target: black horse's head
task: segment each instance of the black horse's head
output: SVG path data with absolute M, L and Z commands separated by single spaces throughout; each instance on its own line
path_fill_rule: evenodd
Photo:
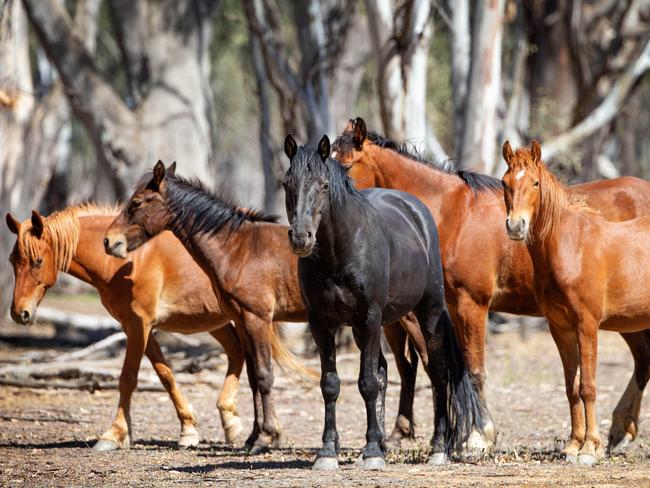
M 324 135 L 316 148 L 308 145 L 299 148 L 292 136 L 288 135 L 285 140 L 285 152 L 290 160 L 290 166 L 282 182 L 286 193 L 286 210 L 290 225 L 289 238 L 294 253 L 300 256 L 306 256 L 310 254 L 316 243 L 316 233 L 319 227 L 322 215 L 328 210 L 330 185 L 330 173 L 328 163 L 330 144 L 328 137 Z

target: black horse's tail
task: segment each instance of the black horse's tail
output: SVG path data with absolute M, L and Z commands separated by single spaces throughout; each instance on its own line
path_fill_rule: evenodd
M 463 445 L 467 440 L 475 426 L 481 432 L 485 424 L 485 411 L 467 367 L 455 333 L 453 324 L 446 308 L 438 321 L 438 327 L 442 329 L 443 337 L 443 347 L 447 365 L 449 394 L 448 399 L 448 410 L 449 414 L 448 429 L 446 433 L 447 450 L 460 451 Z

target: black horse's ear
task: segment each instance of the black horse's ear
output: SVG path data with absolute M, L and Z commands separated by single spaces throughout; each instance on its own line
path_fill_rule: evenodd
M 288 134 L 285 139 L 284 144 L 284 149 L 285 153 L 291 162 L 292 158 L 293 159 L 297 152 L 297 144 L 293 137 L 289 134 Z
M 11 232 L 17 235 L 19 234 L 21 223 L 14 218 L 10 213 L 6 213 L 6 222 L 8 227 Z
M 323 135 L 318 145 L 318 153 L 323 160 L 325 160 L 329 157 L 330 151 L 330 141 L 327 135 Z
M 355 147 L 355 149 L 360 150 L 367 136 L 367 129 L 365 121 L 361 117 L 357 117 L 354 121 L 354 134 L 353 138 Z
M 171 165 L 169 166 L 168 167 L 166 171 L 167 175 L 171 176 L 175 176 L 176 166 L 176 161 L 173 161 Z
M 541 147 L 539 142 L 535 139 L 534 138 L 531 144 L 531 154 L 534 162 L 537 163 L 541 161 Z
M 153 178 L 152 182 L 155 190 L 158 190 L 165 176 L 165 167 L 162 161 L 158 159 L 158 161 L 154 167 L 153 172 Z
M 35 209 L 32 212 L 31 220 L 32 226 L 32 230 L 35 236 L 40 239 L 43 233 L 44 225 L 42 216 Z

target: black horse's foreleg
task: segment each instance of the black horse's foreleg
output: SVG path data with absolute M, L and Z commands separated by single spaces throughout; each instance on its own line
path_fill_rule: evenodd
M 317 456 L 313 469 L 321 470 L 334 469 L 338 467 L 337 455 L 339 448 L 339 438 L 336 426 L 336 403 L 340 390 L 340 382 L 336 367 L 335 330 L 329 329 L 311 319 L 309 323 L 311 332 L 319 352 L 321 363 L 321 379 L 320 383 L 325 409 L 325 422 L 322 440 L 323 444 Z
M 415 311 L 425 339 L 429 358 L 427 372 L 432 384 L 434 399 L 434 432 L 431 442 L 432 452 L 428 462 L 432 464 L 443 464 L 448 461 L 448 434 L 449 430 L 448 393 L 448 367 L 445 354 L 443 349 L 444 345 L 444 332 L 440 326 L 439 321 L 444 309 L 443 304 L 431 299 L 422 301 Z
M 359 390 L 365 402 L 367 417 L 366 445 L 363 451 L 363 467 L 367 469 L 380 469 L 385 465 L 384 458 L 385 454 L 384 419 L 384 404 L 386 385 L 386 374 L 387 364 L 381 353 L 381 309 L 377 306 L 369 308 L 367 321 L 362 325 L 354 328 L 354 336 L 361 353 L 361 363 L 359 381 Z

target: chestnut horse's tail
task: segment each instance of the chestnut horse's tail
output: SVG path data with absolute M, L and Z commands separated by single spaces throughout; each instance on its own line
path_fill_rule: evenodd
M 481 432 L 485 424 L 485 410 L 466 364 L 455 333 L 453 324 L 446 308 L 438 321 L 438 326 L 442 328 L 443 338 L 443 347 L 448 368 L 449 390 L 449 403 L 450 423 L 446 438 L 448 447 L 452 450 L 459 451 L 467 440 L 474 427 Z
M 288 377 L 305 387 L 311 387 L 315 385 L 315 380 L 320 379 L 320 374 L 313 369 L 305 367 L 299 362 L 294 354 L 290 352 L 284 343 L 282 337 L 283 323 L 274 321 L 271 336 L 272 355 L 278 365 Z

